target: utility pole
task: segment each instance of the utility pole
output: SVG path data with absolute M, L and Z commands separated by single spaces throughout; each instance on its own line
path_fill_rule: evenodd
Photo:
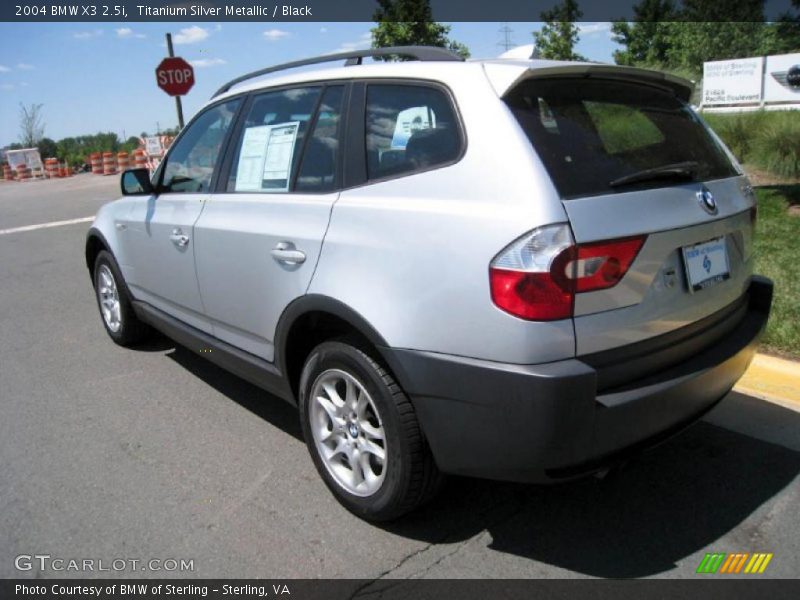
M 184 121 L 181 98 L 178 94 L 175 98 L 178 121 L 179 129 L 182 130 L 184 126 Z M 166 40 L 168 52 L 169 57 L 174 57 L 174 53 L 171 33 L 166 33 Z
M 497 31 L 503 36 L 501 40 L 496 44 L 499 46 L 505 51 L 507 51 L 515 46 L 511 38 L 513 31 L 508 25 L 508 23 L 504 23 L 503 27 L 502 27 Z

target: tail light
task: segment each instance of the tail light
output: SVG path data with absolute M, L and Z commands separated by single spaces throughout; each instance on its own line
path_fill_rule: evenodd
M 568 225 L 560 224 L 536 229 L 513 242 L 496 256 L 490 264 L 490 279 L 491 297 L 496 306 L 513 315 L 527 320 L 546 321 L 568 318 L 573 316 L 575 294 L 613 287 L 622 279 L 644 243 L 646 236 L 576 245 Z

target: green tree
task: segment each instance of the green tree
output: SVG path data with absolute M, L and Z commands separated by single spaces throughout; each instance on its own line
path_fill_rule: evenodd
M 468 48 L 464 45 L 449 38 L 451 27 L 433 21 L 430 0 L 378 0 L 379 7 L 373 15 L 373 19 L 377 24 L 371 31 L 373 48 L 396 46 L 421 45 L 447 48 L 467 59 L 470 55 Z M 404 57 L 381 57 L 380 60 L 402 59 Z
M 670 38 L 673 22 L 677 17 L 677 13 L 673 0 L 644 0 L 634 7 L 634 21 L 630 23 L 623 21 L 617 21 L 612 24 L 612 32 L 614 41 L 625 47 L 614 52 L 614 59 L 617 64 L 626 65 L 632 65 L 643 64 L 654 65 L 666 63 L 667 52 L 670 47 Z
M 46 137 L 42 137 L 39 141 L 37 145 L 41 158 L 53 158 L 57 156 L 57 145 L 55 141 Z
M 759 54 L 767 55 L 772 54 L 783 54 L 796 52 L 800 51 L 800 0 L 793 0 L 792 3 L 795 12 L 785 12 L 776 22 L 766 24 L 761 43 Z
M 579 29 L 575 22 L 579 20 L 583 14 L 575 0 L 564 0 L 549 11 L 543 11 L 540 16 L 544 22 L 542 29 L 533 33 L 536 48 L 541 58 L 559 60 L 587 60 L 574 50 L 579 38 Z
M 635 17 L 633 23 L 617 22 L 611 27 L 616 41 L 624 47 L 614 53 L 617 64 L 638 65 L 680 72 L 695 78 L 701 75 L 704 62 L 709 61 L 789 52 L 800 48 L 800 16 L 787 13 L 774 23 L 764 23 L 764 0 L 741 0 L 735 3 L 728 3 L 717 0 L 684 0 L 680 10 L 676 10 L 672 0 L 643 0 L 634 7 Z M 800 9 L 800 0 L 793 0 L 793 5 Z

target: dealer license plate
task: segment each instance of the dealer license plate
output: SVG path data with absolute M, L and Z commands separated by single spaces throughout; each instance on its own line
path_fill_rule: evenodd
M 694 245 L 683 247 L 682 251 L 688 284 L 691 293 L 714 285 L 729 278 L 730 272 L 725 238 L 724 236 Z

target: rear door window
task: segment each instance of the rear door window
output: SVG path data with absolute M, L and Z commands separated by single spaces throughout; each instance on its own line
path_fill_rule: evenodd
M 430 86 L 389 84 L 370 84 L 367 89 L 366 132 L 367 176 L 371 180 L 401 175 L 445 165 L 456 160 L 461 152 L 461 141 L 454 109 L 445 91 Z
M 735 176 L 736 172 L 721 147 L 717 145 L 693 111 L 671 93 L 656 87 L 627 82 L 579 79 L 533 79 L 524 82 L 508 94 L 506 101 L 541 158 L 559 193 L 566 198 L 627 191 Z M 642 177 L 642 171 L 656 170 L 657 174 Z

